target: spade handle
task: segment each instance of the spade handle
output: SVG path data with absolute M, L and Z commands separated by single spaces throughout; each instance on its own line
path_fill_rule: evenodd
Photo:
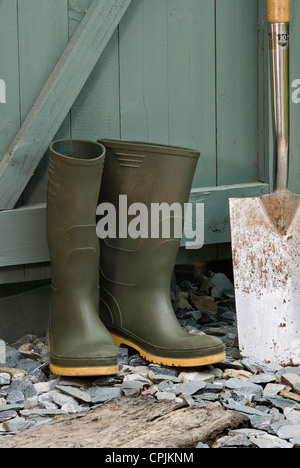
M 289 23 L 290 21 L 290 0 L 267 0 L 268 22 L 273 24 L 278 23 Z
M 289 50 L 290 4 L 290 0 L 267 0 L 268 12 L 268 18 L 270 33 L 270 48 L 273 100 L 275 140 L 275 147 L 276 157 L 274 167 L 274 191 L 285 191 L 288 187 L 289 165 L 289 128 L 290 124 L 289 107 Z

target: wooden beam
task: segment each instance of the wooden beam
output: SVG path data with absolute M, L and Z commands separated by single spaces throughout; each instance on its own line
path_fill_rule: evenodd
M 48 262 L 49 258 L 46 229 L 46 204 L 41 204 L 0 212 L 0 267 L 35 263 Z M 269 187 L 267 184 L 257 183 L 255 184 L 246 184 L 198 189 L 192 190 L 190 201 L 193 205 L 193 212 L 195 204 L 200 203 L 204 204 L 204 236 L 205 246 L 209 245 L 227 243 L 231 241 L 230 229 L 229 206 L 229 198 L 250 197 L 255 197 L 268 193 Z M 186 239 L 182 238 L 182 246 L 186 245 Z M 193 229 L 196 227 L 194 222 Z
M 0 210 L 12 209 L 15 205 L 34 172 L 38 164 L 45 153 L 95 66 L 132 0 L 94 0 L 62 56 L 12 144 L 0 163 Z
M 227 243 L 231 241 L 229 203 L 229 198 L 238 198 L 259 197 L 269 192 L 269 184 L 259 183 L 240 184 L 216 187 L 209 187 L 202 189 L 193 189 L 190 198 L 190 202 L 194 205 L 201 203 L 204 204 L 204 244 L 206 245 Z M 186 240 L 183 236 L 182 246 L 186 246 Z M 193 222 L 193 229 L 196 230 L 195 219 Z M 194 206 L 192 211 L 195 213 Z
M 50 260 L 47 243 L 46 222 L 46 204 L 40 204 L 22 208 L 5 211 L 0 212 L 0 266 L 8 266 L 30 264 L 35 263 L 46 262 Z

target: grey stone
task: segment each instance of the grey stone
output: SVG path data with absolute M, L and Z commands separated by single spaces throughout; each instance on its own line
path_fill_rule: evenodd
M 299 384 L 298 382 L 294 384 L 294 392 L 300 395 L 300 382 Z
M 0 412 L 0 423 L 1 423 L 5 422 L 13 418 L 17 417 L 17 412 L 12 410 L 10 410 L 6 411 Z
M 48 393 L 50 391 L 51 387 L 51 382 L 40 382 L 35 384 L 34 383 L 34 387 L 36 391 L 36 394 L 39 395 L 44 393 Z
M 11 381 L 11 377 L 10 374 L 4 373 L 0 373 L 0 386 L 2 386 L 9 385 Z
M 223 392 L 225 388 L 225 384 L 221 382 L 217 382 L 211 383 L 208 382 L 203 389 L 198 391 L 197 393 L 201 395 L 203 393 L 207 393 L 205 392 L 212 393 L 219 393 Z
M 15 418 L 3 423 L 3 425 L 4 429 L 8 432 L 18 432 L 24 429 L 26 429 L 32 427 L 35 423 L 31 421 L 27 421 L 25 418 L 21 417 L 17 417 Z
M 244 388 L 233 390 L 232 389 L 231 393 L 233 400 L 240 404 L 245 405 L 254 401 L 256 397 L 257 397 L 261 396 L 261 392 L 260 394 L 257 390 L 255 394 L 252 389 L 253 388 L 246 387 L 242 387 Z
M 57 405 L 53 402 L 51 394 L 50 393 L 48 394 L 43 394 L 39 396 L 38 397 L 38 407 L 41 409 L 47 409 L 51 410 L 53 409 L 57 409 Z
M 122 396 L 122 388 L 118 387 L 93 387 L 89 389 L 89 393 L 92 399 L 92 403 L 96 404 L 105 402 Z
M 26 418 L 39 417 L 54 417 L 60 415 L 65 415 L 68 413 L 61 409 L 55 408 L 57 409 L 46 409 L 34 408 L 30 410 L 22 410 L 20 411 L 20 415 Z
M 205 401 L 210 401 L 215 402 L 219 400 L 220 399 L 220 395 L 216 393 L 201 393 L 201 395 L 197 395 L 193 397 L 198 401 L 202 400 Z
M 267 431 L 271 434 L 278 436 L 278 432 L 281 427 L 283 426 L 292 425 L 291 423 L 284 419 L 283 420 L 275 422 L 272 423 Z
M 24 408 L 24 403 L 22 404 L 12 404 L 0 405 L 0 414 L 4 411 L 8 411 L 13 410 L 18 411 Z
M 231 378 L 225 383 L 226 387 L 232 390 L 236 390 L 246 388 L 250 389 L 253 393 L 262 395 L 262 390 L 261 386 L 254 383 L 236 378 Z
M 295 424 L 291 425 L 281 426 L 278 431 L 278 437 L 282 438 L 287 440 L 300 437 L 300 425 L 293 425 Z
M 260 435 L 258 436 L 254 436 L 250 437 L 250 441 L 255 445 L 260 448 L 266 449 L 275 448 L 282 448 L 284 449 L 289 448 L 293 448 L 293 444 L 287 442 L 287 441 L 273 435 L 267 434 L 263 435 L 265 436 Z
M 288 421 L 293 424 L 300 425 L 300 411 L 295 410 L 292 408 L 285 408 L 284 411 L 284 415 L 287 421 Z
M 230 369 L 241 370 L 244 368 L 240 361 L 239 361 L 232 359 L 231 359 L 227 356 L 225 360 L 221 362 L 216 364 L 215 366 L 219 368 L 224 370 L 226 369 Z
M 299 376 L 300 376 L 300 366 L 296 367 L 292 367 L 290 366 L 288 367 L 284 367 L 280 369 L 277 373 L 277 378 L 278 376 L 279 380 L 281 379 L 282 375 L 292 373 L 290 374 L 295 374 Z
M 239 429 L 229 430 L 228 434 L 232 436 L 237 435 L 243 435 L 246 437 L 259 436 L 263 436 L 266 434 L 265 431 L 251 428 L 241 428 L 243 429 Z
M 137 367 L 135 366 L 147 365 L 147 361 L 138 354 L 136 354 L 132 356 L 128 359 L 128 364 L 132 366 Z
M 116 375 L 118 376 L 106 376 L 100 377 L 95 381 L 93 382 L 93 386 L 103 386 L 120 384 L 121 382 L 121 381 L 120 377 L 125 374 L 122 374 L 122 371 L 121 371 Z
M 3 365 L 6 361 L 6 345 L 4 341 L 0 339 L 0 363 L 3 363 Z
M 133 395 L 139 393 L 142 388 L 143 388 L 143 384 L 141 382 L 137 381 L 126 381 L 128 382 L 123 382 L 122 387 L 122 392 L 123 392 L 125 396 Z
M 118 360 L 119 364 L 125 365 L 123 364 L 128 364 L 128 349 L 126 348 L 119 348 L 119 356 Z
M 18 363 L 18 368 L 25 371 L 29 374 L 31 374 L 36 370 L 41 367 L 41 363 L 30 359 L 21 359 Z
M 196 449 L 208 449 L 210 448 L 209 445 L 205 444 L 201 442 L 199 442 L 196 447 Z
M 293 390 L 296 384 L 300 385 L 300 376 L 295 373 L 286 373 L 281 376 L 281 383 L 284 385 L 290 386 Z
M 123 382 L 132 381 L 138 381 L 144 385 L 144 386 L 148 386 L 152 383 L 150 379 L 147 378 L 140 374 L 134 373 L 130 374 L 129 374 L 124 377 Z
M 63 393 L 73 397 L 78 400 L 88 403 L 91 403 L 92 400 L 91 397 L 88 392 L 80 390 L 76 388 L 69 386 L 56 385 L 56 389 L 60 390 Z
M 150 370 L 156 375 L 166 375 L 171 376 L 178 377 L 179 373 L 177 370 L 171 368 L 167 368 L 161 367 L 155 364 L 150 364 Z
M 253 415 L 255 416 L 249 415 L 249 418 L 251 423 L 251 427 L 260 430 L 265 430 L 267 431 L 271 424 L 273 419 L 272 415 L 268 414 L 264 414 L 266 415 Z
M 79 406 L 78 402 L 74 397 L 64 394 L 57 390 L 55 390 L 50 392 L 49 393 L 49 399 L 59 407 L 61 407 L 65 404 L 69 402 L 74 402 Z
M 175 400 L 176 396 L 174 393 L 168 392 L 157 392 L 156 395 L 155 395 L 158 400 Z
M 254 376 L 249 378 L 249 381 L 253 383 L 262 384 L 270 383 L 275 381 L 276 379 L 276 377 L 274 373 L 270 373 L 270 372 L 268 373 L 258 374 Z
M 258 359 L 254 358 L 250 357 L 252 358 L 245 358 L 241 361 L 244 367 L 249 371 L 253 373 L 268 373 L 272 371 L 272 366 L 269 365 L 262 361 Z M 274 372 L 276 372 L 275 369 Z
M 199 381 L 203 381 L 207 383 L 213 383 L 215 379 L 215 377 L 213 373 L 207 372 L 181 372 L 178 377 L 181 382 Z
M 202 381 L 193 381 L 189 382 L 186 382 L 181 384 L 177 384 L 173 386 L 173 388 L 176 394 L 194 395 L 195 394 L 200 390 L 204 389 L 206 387 L 206 383 Z
M 240 412 L 248 415 L 265 416 L 265 413 L 254 408 L 245 405 L 237 404 L 233 399 L 232 401 L 228 403 L 224 403 L 224 406 L 229 409 L 232 410 Z
M 19 390 L 11 390 L 7 397 L 7 404 L 12 404 L 12 405 L 16 404 L 17 405 L 21 404 L 25 404 L 25 397 L 23 393 Z
M 285 386 L 283 385 L 278 384 L 268 383 L 264 389 L 263 394 L 264 397 L 273 397 L 279 394 L 281 390 L 284 390 Z
M 30 384 L 26 386 L 24 393 L 25 399 L 27 399 L 37 395 L 37 391 L 33 384 L 30 383 Z
M 159 383 L 165 380 L 167 380 L 176 383 L 180 383 L 181 381 L 179 377 L 173 375 L 163 374 L 155 374 L 152 369 L 148 372 L 148 376 L 151 381 L 155 383 Z
M 229 436 L 225 436 L 217 440 L 216 444 L 216 448 L 233 447 L 248 447 L 252 445 L 252 443 L 246 436 L 241 434 L 236 434 L 238 435 Z
M 292 438 L 290 441 L 290 443 L 292 443 L 295 449 L 296 448 L 300 448 L 300 437 L 296 437 L 298 438 Z
M 69 401 L 62 405 L 61 410 L 69 414 L 75 414 L 86 410 L 86 408 L 82 408 L 76 401 Z
M 266 397 L 264 400 L 262 397 L 261 402 L 266 401 L 272 404 L 277 408 L 283 410 L 286 408 L 300 409 L 300 404 L 292 400 L 287 399 L 280 396 L 275 396 L 273 397 Z

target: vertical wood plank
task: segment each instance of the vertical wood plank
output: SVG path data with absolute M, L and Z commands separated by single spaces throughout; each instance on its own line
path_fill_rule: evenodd
M 119 109 L 119 37 L 118 27 L 106 48 L 87 82 L 74 104 L 71 111 L 71 134 L 73 138 L 96 140 L 99 138 L 120 138 Z M 69 6 L 70 26 L 71 32 L 83 15 L 85 10 L 89 7 L 91 0 L 69 0 Z
M 168 125 L 168 106 L 167 31 L 167 0 L 134 0 L 120 26 L 120 87 L 121 137 L 128 140 L 149 141 L 168 144 L 169 140 Z
M 20 115 L 19 110 L 20 106 L 19 95 L 19 76 L 18 53 L 18 32 L 17 27 L 18 21 L 17 4 L 17 0 L 2 0 L 0 3 L 0 79 L 5 81 L 6 95 L 6 103 L 0 103 L 0 162 L 3 157 L 20 126 Z
M 257 110 L 258 100 L 258 62 L 257 55 L 258 35 L 257 31 L 258 1 L 238 0 L 216 0 L 216 37 L 217 59 L 217 140 L 218 152 L 217 161 L 218 165 L 217 170 L 218 185 L 253 182 L 258 180 L 258 114 Z
M 68 43 L 68 17 L 67 0 L 26 0 L 26 2 L 18 0 L 19 18 L 19 37 L 20 59 L 21 114 L 21 120 L 22 124 L 28 114 L 31 107 L 36 100 Z
M 194 183 L 195 187 L 215 184 L 215 169 L 216 165 L 215 146 L 215 82 L 214 21 L 214 0 L 208 0 L 204 2 L 196 0 L 134 0 L 120 27 L 120 84 L 121 106 L 121 132 L 122 138 L 148 141 L 190 147 L 200 150 L 202 154 Z
M 201 1 L 197 0 L 168 0 L 168 75 L 169 97 L 169 139 L 172 144 L 194 148 L 200 151 L 201 155 L 195 177 L 193 187 L 198 188 L 208 186 L 214 186 L 216 182 L 216 147 L 215 90 L 215 8 L 214 1 L 210 0 Z
M 18 0 L 19 18 L 20 95 L 21 101 L 20 107 L 22 124 L 46 82 L 68 43 L 68 0 L 26 0 L 26 2 Z M 46 154 L 37 168 L 32 178 L 24 191 L 21 202 L 25 205 L 44 202 L 46 198 L 47 177 L 48 163 L 48 155 Z M 57 137 L 69 137 L 69 119 L 67 117 Z

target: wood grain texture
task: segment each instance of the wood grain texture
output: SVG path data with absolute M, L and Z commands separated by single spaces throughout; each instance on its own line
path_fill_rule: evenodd
M 49 261 L 49 257 L 47 241 L 46 224 L 46 205 L 36 205 L 23 208 L 5 211 L 0 212 L 0 266 L 22 265 Z
M 215 95 L 214 1 L 182 0 L 142 0 L 133 2 L 120 26 L 120 104 L 121 138 L 190 147 L 201 151 L 201 156 L 194 183 L 194 188 L 209 185 L 214 185 L 216 180 Z
M 0 445 L 0 448 L 108 448 L 116 449 L 121 448 L 169 448 L 180 449 L 195 448 L 199 442 L 206 443 L 212 445 L 218 437 L 229 429 L 246 427 L 249 422 L 248 417 L 238 412 L 224 410 L 212 404 L 209 408 L 190 407 L 166 401 L 158 401 L 151 397 L 143 397 L 136 396 L 118 398 L 80 415 L 61 417 L 45 425 L 26 430 Z
M 21 208 L 0 212 L 0 267 L 43 262 L 49 262 L 49 257 L 46 229 L 46 204 L 40 204 Z M 269 186 L 266 184 L 247 184 L 222 187 L 213 187 L 202 189 L 194 189 L 191 194 L 190 199 L 190 203 L 194 205 L 198 203 L 203 203 L 205 212 L 204 226 L 205 240 L 206 245 L 230 242 L 229 198 L 241 198 L 255 196 L 260 196 L 269 192 Z M 196 217 L 192 228 L 196 229 Z M 182 245 L 185 246 L 186 240 L 183 238 Z
M 259 152 L 258 127 L 258 79 L 259 75 L 258 64 L 258 42 L 257 25 L 258 13 L 257 2 L 246 0 L 216 0 L 216 61 L 217 73 L 216 77 L 217 123 L 217 186 L 239 183 L 250 183 L 258 180 L 258 156 Z
M 267 0 L 267 6 L 268 22 L 271 23 L 289 23 L 290 21 L 290 0 Z

